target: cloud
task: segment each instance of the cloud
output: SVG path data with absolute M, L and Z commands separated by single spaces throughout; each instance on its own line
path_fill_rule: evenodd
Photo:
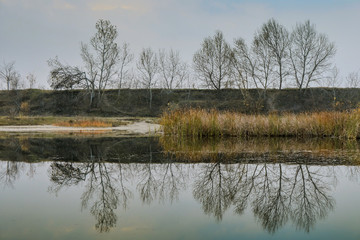
M 57 9 L 66 10 L 72 10 L 76 8 L 75 5 L 69 3 L 65 1 L 57 0 L 55 2 L 54 0 L 53 8 Z
M 119 6 L 115 4 L 108 4 L 100 3 L 96 3 L 91 5 L 90 4 L 90 9 L 93 11 L 111 11 L 115 10 L 119 8 Z
M 146 12 L 149 8 L 148 4 L 145 2 L 141 0 L 134 0 L 132 1 L 121 1 L 121 3 L 117 1 L 106 1 L 108 2 L 100 1 L 95 1 L 90 4 L 89 5 L 89 9 L 92 11 L 99 11 L 97 12 L 106 11 L 117 11 L 115 10 L 142 13 Z

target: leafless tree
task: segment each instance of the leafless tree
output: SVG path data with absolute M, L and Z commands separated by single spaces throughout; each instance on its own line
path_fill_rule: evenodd
M 90 41 L 90 45 L 81 42 L 81 56 L 85 65 L 85 71 L 81 70 L 79 67 L 62 64 L 57 58 L 48 60 L 48 63 L 51 68 L 50 77 L 50 84 L 53 89 L 71 89 L 75 87 L 80 87 L 86 89 L 90 96 L 90 106 L 93 106 L 96 93 L 98 94 L 97 103 L 100 104 L 103 97 L 104 91 L 117 72 L 116 65 L 120 61 L 119 57 L 120 49 L 115 41 L 118 35 L 116 27 L 109 22 L 111 21 L 99 19 L 95 26 L 97 31 Z
M 26 77 L 27 80 L 29 84 L 29 88 L 32 89 L 35 87 L 35 84 L 37 80 L 35 75 L 33 73 L 29 73 Z
M 256 35 L 256 41 L 262 42 L 259 45 L 263 46 L 264 48 L 268 48 L 271 58 L 274 63 L 275 67 L 274 76 L 279 82 L 279 89 L 281 89 L 286 76 L 289 74 L 287 68 L 289 53 L 288 54 L 290 42 L 289 34 L 285 27 L 281 25 L 274 19 L 270 19 L 267 23 L 264 24 Z
M 330 69 L 331 65 L 330 59 L 335 56 L 336 50 L 334 43 L 330 42 L 326 35 L 318 33 L 315 28 L 315 25 L 310 23 L 310 21 L 306 21 L 304 24 L 297 24 L 291 35 L 290 57 L 292 68 L 292 76 L 294 79 L 296 84 L 299 89 L 308 88 L 310 83 L 321 80 L 325 77 L 324 73 Z
M 197 73 L 199 78 L 206 84 L 206 86 L 214 89 L 219 90 L 225 87 L 229 86 L 230 81 L 231 69 L 231 48 L 225 40 L 222 32 L 217 30 L 214 36 L 205 38 L 203 42 L 200 50 L 195 53 L 193 58 L 194 68 Z
M 53 59 L 49 59 L 48 62 L 49 67 L 51 68 L 50 73 L 49 83 L 51 88 L 56 89 L 69 89 L 78 88 L 78 87 L 82 88 L 86 86 L 88 81 L 87 80 L 86 73 L 82 71 L 77 67 L 73 67 L 69 65 L 65 65 L 59 61 L 60 60 L 56 57 Z
M 275 75 L 274 67 L 274 63 L 272 55 L 272 50 L 268 47 L 267 43 L 263 40 L 263 36 L 260 35 L 262 34 L 256 33 L 252 44 L 252 50 L 254 58 L 254 60 L 253 58 L 255 68 L 254 69 L 255 71 L 254 76 L 256 76 L 257 81 L 260 86 L 264 89 L 266 90 L 270 85 L 274 79 L 274 73 Z
M 346 76 L 347 85 L 352 88 L 359 88 L 360 86 L 360 71 L 357 71 L 349 73 L 347 77 Z
M 119 90 L 118 91 L 118 95 L 120 95 L 120 90 L 123 86 L 125 80 L 131 78 L 131 76 L 128 68 L 129 64 L 133 61 L 134 56 L 130 51 L 129 44 L 125 42 L 122 46 L 119 53 L 119 65 L 118 75 L 117 80 L 118 78 L 118 86 Z
M 340 87 L 341 83 L 341 80 L 339 76 L 340 74 L 340 72 L 337 66 L 333 66 L 330 70 L 329 68 L 329 73 L 327 75 L 324 79 L 325 83 L 324 83 L 326 87 L 332 88 L 336 88 Z
M 248 48 L 245 42 L 242 38 L 238 38 L 240 39 L 235 39 L 234 44 L 235 45 L 233 49 L 232 56 L 232 63 L 233 67 L 232 76 L 235 80 L 237 84 L 240 89 L 248 89 L 252 81 L 256 86 L 255 75 L 255 67 L 251 53 Z
M 155 77 L 158 72 L 159 66 L 157 56 L 155 52 L 150 48 L 146 48 L 141 51 L 139 58 L 137 62 L 137 68 L 139 72 L 140 76 L 140 80 L 145 87 L 149 90 L 149 104 L 151 110 L 152 100 L 152 88 L 156 85 L 156 81 Z
M 17 72 L 14 66 L 15 66 L 15 62 L 14 61 L 8 63 L 4 62 L 0 69 L 0 79 L 6 82 L 7 88 L 8 91 L 15 88 L 17 89 L 18 85 L 20 81 L 20 75 L 18 71 Z
M 159 51 L 159 71 L 161 75 L 163 82 L 163 86 L 168 89 L 178 88 L 181 87 L 185 79 L 188 75 L 187 64 L 180 59 L 179 52 L 172 49 L 167 52 L 163 49 Z
M 115 41 L 118 35 L 116 27 L 109 22 L 111 21 L 99 19 L 96 25 L 97 33 L 91 38 L 90 42 L 91 50 L 87 44 L 81 43 L 81 56 L 85 64 L 87 75 L 87 84 L 90 90 L 92 97 L 91 102 L 93 99 L 96 87 L 98 94 L 98 103 L 100 103 L 103 97 L 104 91 L 109 83 L 117 72 L 116 65 L 119 61 L 119 57 L 120 49 Z

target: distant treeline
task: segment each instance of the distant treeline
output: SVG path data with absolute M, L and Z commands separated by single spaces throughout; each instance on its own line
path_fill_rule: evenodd
M 192 63 L 187 63 L 181 59 L 179 51 L 172 50 L 145 48 L 136 56 L 131 50 L 129 43 L 117 44 L 118 32 L 116 26 L 112 25 L 110 21 L 101 19 L 95 24 L 96 31 L 89 43 L 81 43 L 80 55 L 83 61 L 83 66 L 72 66 L 64 63 L 57 57 L 47 60 L 50 70 L 49 85 L 56 90 L 85 89 L 88 99 L 88 103 L 91 108 L 103 107 L 105 92 L 109 89 L 117 89 L 120 96 L 120 89 L 148 89 L 148 106 L 152 109 L 153 99 L 153 93 L 152 89 L 161 88 L 169 90 L 187 88 L 201 88 L 219 90 L 227 88 L 239 89 L 243 91 L 252 88 L 267 90 L 272 89 L 294 88 L 301 90 L 316 86 L 329 87 L 338 87 L 340 83 L 339 71 L 332 61 L 336 53 L 335 43 L 331 42 L 326 35 L 317 31 L 315 25 L 307 21 L 297 24 L 290 30 L 273 19 L 268 20 L 255 33 L 251 42 L 247 43 L 240 37 L 234 40 L 233 44 L 228 43 L 221 31 L 216 31 L 214 35 L 205 38 L 201 44 L 199 50 L 194 53 Z M 0 67 L 0 78 L 6 85 L 7 90 L 14 90 L 22 88 L 34 88 L 36 84 L 36 77 L 30 72 L 23 81 L 15 68 L 14 62 L 9 62 Z M 360 86 L 360 73 L 355 71 L 346 77 L 347 86 L 356 88 Z

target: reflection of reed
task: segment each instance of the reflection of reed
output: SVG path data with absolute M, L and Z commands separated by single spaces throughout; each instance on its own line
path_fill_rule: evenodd
M 318 139 L 274 138 L 251 138 L 247 139 L 229 138 L 208 138 L 204 139 L 190 138 L 179 138 L 168 136 L 162 136 L 159 140 L 164 152 L 179 161 L 189 161 L 193 162 L 225 160 L 226 161 L 244 161 L 249 160 L 253 161 L 270 160 L 276 162 L 280 161 L 295 162 L 304 161 L 322 164 L 351 164 L 355 165 L 360 164 L 360 142 L 356 141 L 341 141 L 337 139 Z

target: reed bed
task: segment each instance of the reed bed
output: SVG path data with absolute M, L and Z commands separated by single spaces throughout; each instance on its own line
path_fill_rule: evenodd
M 258 137 L 262 136 L 279 137 L 332 137 L 350 139 L 360 138 L 360 111 L 356 110 L 349 112 L 329 112 L 307 113 L 295 114 L 291 113 L 281 114 L 255 115 L 248 115 L 232 112 L 222 112 L 215 110 L 190 109 L 186 110 L 179 110 L 163 113 L 160 120 L 165 135 L 182 136 L 197 138 L 226 136 L 247 137 Z

